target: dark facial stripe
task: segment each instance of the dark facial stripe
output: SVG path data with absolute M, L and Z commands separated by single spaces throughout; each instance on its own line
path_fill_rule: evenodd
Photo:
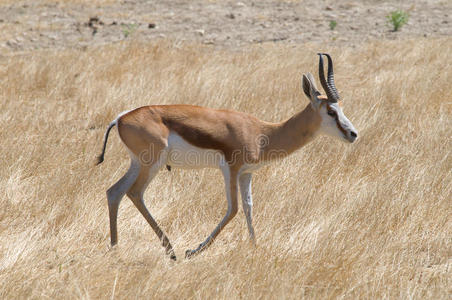
M 344 137 L 347 137 L 347 132 L 341 125 L 339 121 L 339 119 L 337 114 L 336 112 L 335 120 L 337 128 L 343 133 Z M 329 110 L 331 109 L 329 105 L 327 105 L 327 109 Z

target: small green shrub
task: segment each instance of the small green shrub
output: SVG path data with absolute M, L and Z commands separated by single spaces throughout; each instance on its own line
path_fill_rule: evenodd
M 330 30 L 334 30 L 337 25 L 337 22 L 335 20 L 331 20 L 333 21 L 330 21 L 329 26 Z
M 136 24 L 126 24 L 128 25 L 123 25 L 122 28 L 125 39 L 126 38 L 130 35 L 137 29 L 138 25 Z
M 388 21 L 393 27 L 393 31 L 398 31 L 402 26 L 408 22 L 409 17 L 408 13 L 402 10 L 398 10 L 391 12 L 387 17 Z

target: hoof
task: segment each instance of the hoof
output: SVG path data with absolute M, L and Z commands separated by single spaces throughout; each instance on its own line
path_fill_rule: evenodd
M 170 257 L 171 260 L 176 261 L 177 260 L 175 255 L 173 253 Z
M 185 254 L 185 258 L 188 259 L 190 259 L 193 254 L 193 251 L 191 250 L 186 250 Z

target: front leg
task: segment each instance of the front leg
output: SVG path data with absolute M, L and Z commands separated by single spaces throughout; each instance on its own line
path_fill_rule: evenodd
M 242 201 L 243 210 L 246 217 L 247 225 L 251 241 L 255 246 L 255 238 L 254 229 L 252 223 L 252 207 L 253 205 L 251 188 L 252 178 L 252 173 L 245 173 L 240 176 L 239 179 L 240 188 Z
M 198 254 L 208 248 L 221 231 L 237 213 L 238 206 L 237 201 L 238 188 L 237 185 L 237 172 L 230 169 L 228 165 L 221 168 L 223 174 L 225 183 L 227 200 L 228 202 L 228 208 L 226 214 L 221 221 L 205 241 L 200 244 L 195 250 L 187 250 L 185 254 L 185 258 L 189 258 L 196 254 Z

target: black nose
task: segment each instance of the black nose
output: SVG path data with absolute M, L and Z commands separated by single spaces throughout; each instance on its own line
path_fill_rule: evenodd
M 357 133 L 352 131 L 351 130 L 350 135 L 351 137 L 356 138 L 357 137 Z

